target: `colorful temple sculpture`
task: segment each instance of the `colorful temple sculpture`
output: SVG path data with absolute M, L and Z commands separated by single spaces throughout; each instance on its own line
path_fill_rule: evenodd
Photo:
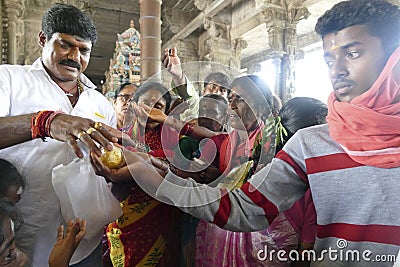
M 115 50 L 110 61 L 109 69 L 106 72 L 106 81 L 103 86 L 102 91 L 107 96 L 111 96 L 116 89 L 122 84 L 128 82 L 139 84 L 140 80 L 140 33 L 135 28 L 133 20 L 131 20 L 129 29 L 125 30 L 122 34 L 117 34 L 117 38 Z

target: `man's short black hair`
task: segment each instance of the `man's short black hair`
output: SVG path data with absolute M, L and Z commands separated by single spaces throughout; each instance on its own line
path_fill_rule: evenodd
M 42 19 L 42 29 L 47 39 L 51 39 L 54 33 L 62 33 L 69 34 L 83 38 L 85 40 L 90 40 L 93 45 L 94 45 L 97 39 L 97 33 L 96 29 L 92 20 L 79 9 L 77 7 L 70 5 L 57 3 L 52 7 L 45 12 Z
M 380 38 L 385 51 L 388 56 L 393 53 L 395 49 L 399 46 L 400 40 L 400 7 L 384 0 L 350 0 L 348 1 L 340 2 L 318 19 L 318 21 L 315 27 L 315 31 L 323 38 L 328 34 L 337 32 L 345 28 L 357 25 L 366 25 L 371 35 Z

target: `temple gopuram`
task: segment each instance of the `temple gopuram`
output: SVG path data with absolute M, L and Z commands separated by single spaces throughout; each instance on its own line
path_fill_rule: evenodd
M 122 34 L 117 34 L 117 38 L 115 50 L 110 61 L 109 69 L 105 73 L 106 77 L 106 81 L 103 86 L 102 93 L 110 98 L 113 93 L 121 84 L 129 82 L 132 83 L 139 84 L 140 80 L 140 33 L 135 28 L 134 21 L 131 19 L 129 29 L 125 30 Z

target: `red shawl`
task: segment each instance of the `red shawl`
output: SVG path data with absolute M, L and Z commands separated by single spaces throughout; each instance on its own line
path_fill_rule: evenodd
M 354 98 L 350 103 L 344 102 L 339 102 L 332 93 L 328 100 L 328 105 L 329 111 L 327 120 L 331 137 L 343 147 L 348 155 L 355 161 L 364 165 L 385 168 L 400 167 L 400 61 L 400 47 L 398 47 L 388 60 L 380 75 L 370 89 L 366 92 Z

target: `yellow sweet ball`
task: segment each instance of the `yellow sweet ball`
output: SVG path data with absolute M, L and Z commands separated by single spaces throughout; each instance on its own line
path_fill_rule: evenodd
M 114 146 L 112 150 L 111 151 L 105 150 L 107 149 L 102 149 L 102 154 L 100 158 L 100 159 L 103 163 L 105 165 L 112 169 L 121 167 L 124 163 L 125 162 L 124 159 L 123 155 L 122 150 L 120 147 Z

